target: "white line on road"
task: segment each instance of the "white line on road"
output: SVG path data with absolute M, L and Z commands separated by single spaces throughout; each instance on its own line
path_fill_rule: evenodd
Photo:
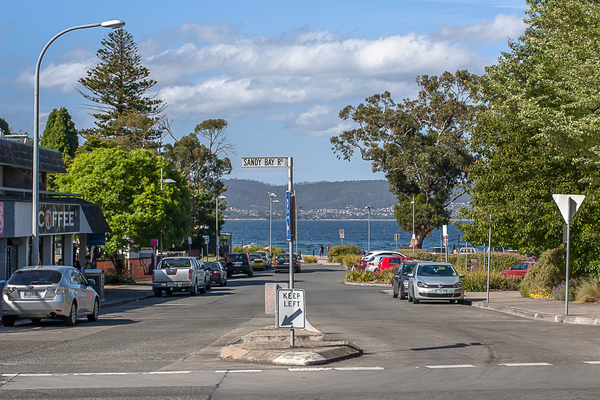
M 329 367 L 311 367 L 313 368 L 308 367 L 306 368 L 288 368 L 288 371 L 291 372 L 317 372 L 333 370 L 333 368 Z
M 258 373 L 263 372 L 263 370 L 216 370 L 215 373 Z
M 338 371 L 361 371 L 380 370 L 384 370 L 384 368 L 382 367 L 335 367 L 334 369 Z
M 538 366 L 551 366 L 553 365 L 549 363 L 545 363 L 541 362 L 543 363 L 508 363 L 500 364 L 498 365 L 513 367 L 519 367 Z
M 304 367 L 302 368 L 288 368 L 288 371 L 293 372 L 318 372 L 335 370 L 338 371 L 365 371 L 382 370 L 385 368 L 381 367 Z
M 584 363 L 595 365 L 596 365 L 600 364 L 600 361 L 584 361 Z
M 441 369 L 460 368 L 475 368 L 475 366 L 474 365 L 464 364 L 462 365 L 445 365 L 429 366 L 425 366 L 425 368 L 436 369 Z
M 193 371 L 158 371 L 154 372 L 150 372 L 146 373 L 143 374 L 154 375 L 158 375 L 177 374 L 188 374 L 192 372 Z

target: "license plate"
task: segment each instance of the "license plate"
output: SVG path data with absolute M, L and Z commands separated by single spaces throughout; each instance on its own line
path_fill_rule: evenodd
M 437 294 L 447 294 L 447 290 L 445 289 L 436 289 L 435 292 Z
M 169 282 L 168 281 L 167 286 L 173 287 L 171 286 L 175 286 L 177 285 L 173 282 Z
M 24 298 L 37 298 L 41 297 L 40 294 L 40 292 L 32 291 L 28 291 L 24 292 Z

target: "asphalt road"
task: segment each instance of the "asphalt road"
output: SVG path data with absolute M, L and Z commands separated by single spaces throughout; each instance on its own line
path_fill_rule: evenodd
M 218 287 L 196 298 L 183 293 L 170 297 L 153 298 L 105 310 L 96 324 L 80 319 L 75 327 L 68 328 L 57 322 L 44 321 L 39 325 L 27 324 L 12 328 L 0 328 L 0 398 L 21 399 L 61 398 L 159 399 L 178 398 L 299 398 L 314 399 L 383 398 L 432 399 L 529 398 L 533 399 L 598 398 L 600 391 L 600 327 L 539 322 L 463 305 L 443 303 L 423 303 L 416 305 L 380 294 L 380 288 L 342 285 L 343 271 L 337 266 L 304 266 L 296 285 L 306 290 L 308 320 L 321 331 L 337 339 L 353 342 L 365 351 L 363 356 L 320 367 L 304 368 L 249 364 L 220 360 L 217 356 L 220 347 L 241 334 L 256 328 L 274 324 L 274 318 L 264 314 L 264 282 L 287 281 L 287 275 L 260 271 L 252 278 L 234 277 L 226 288 Z

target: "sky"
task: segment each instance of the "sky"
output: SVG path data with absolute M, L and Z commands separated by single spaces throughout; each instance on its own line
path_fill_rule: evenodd
M 372 95 L 388 91 L 396 101 L 416 96 L 415 77 L 422 75 L 433 75 L 465 69 L 481 75 L 506 50 L 509 39 L 515 39 L 524 32 L 523 14 L 527 7 L 525 0 L 385 0 L 358 1 L 354 0 L 253 1 L 105 0 L 96 2 L 57 0 L 52 1 L 0 0 L 0 114 L 16 132 L 33 134 L 33 85 L 35 65 L 42 49 L 53 36 L 69 27 L 117 19 L 127 22 L 125 27 L 134 37 L 144 64 L 157 82 L 148 95 L 164 100 L 169 107 L 165 110 L 177 139 L 189 134 L 204 120 L 222 118 L 228 122 L 227 136 L 236 153 L 230 153 L 234 171 L 224 178 L 250 179 L 276 185 L 288 183 L 286 168 L 242 168 L 242 157 L 294 157 L 293 182 L 336 181 L 386 179 L 382 173 L 373 173 L 371 163 L 356 156 L 349 162 L 337 158 L 329 139 L 357 126 L 338 117 L 339 111 L 348 105 L 356 106 Z M 57 39 L 44 55 L 40 78 L 40 132 L 44 129 L 47 116 L 54 108 L 67 107 L 77 129 L 93 128 L 95 120 L 89 114 L 88 103 L 76 89 L 84 89 L 77 81 L 98 64 L 96 53 L 109 29 L 100 27 L 69 32 Z

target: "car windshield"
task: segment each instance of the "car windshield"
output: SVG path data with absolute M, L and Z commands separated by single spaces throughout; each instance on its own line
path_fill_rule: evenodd
M 418 270 L 418 275 L 423 276 L 447 276 L 445 277 L 457 276 L 457 273 L 451 265 L 421 265 Z
M 19 285 L 41 285 L 56 284 L 60 282 L 61 278 L 61 273 L 57 271 L 41 270 L 34 271 L 18 271 L 9 279 L 8 284 Z
M 402 268 L 402 274 L 406 276 L 411 273 L 413 273 L 414 267 L 415 269 L 416 264 L 412 263 L 413 264 L 404 264 Z
M 204 265 L 207 266 L 213 270 L 218 270 L 220 269 L 218 264 L 215 262 L 205 262 Z
M 230 254 L 229 258 L 229 262 L 245 262 L 246 260 L 246 258 L 244 254 Z
M 167 268 L 184 269 L 191 268 L 191 261 L 188 259 L 166 259 L 162 261 L 162 267 L 160 268 Z

